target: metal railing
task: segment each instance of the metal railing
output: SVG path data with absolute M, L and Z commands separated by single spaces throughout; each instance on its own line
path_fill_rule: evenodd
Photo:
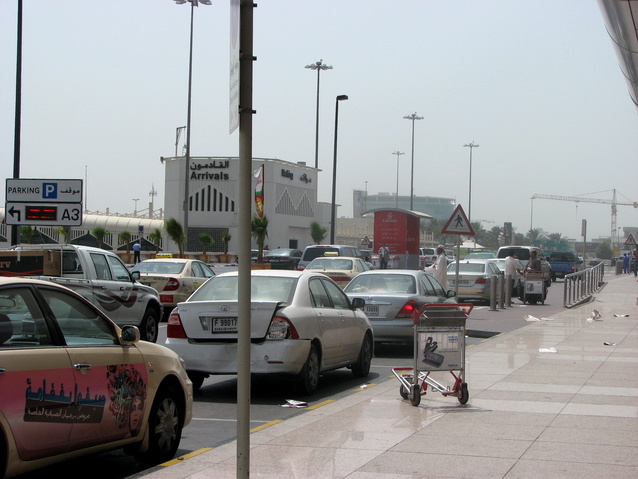
M 602 262 L 595 266 L 575 273 L 567 274 L 564 279 L 564 284 L 563 305 L 568 308 L 572 307 L 590 300 L 593 294 L 601 289 L 605 284 L 603 280 L 604 272 L 604 265 Z

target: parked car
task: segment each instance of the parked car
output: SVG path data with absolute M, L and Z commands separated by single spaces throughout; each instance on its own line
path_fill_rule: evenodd
M 555 282 L 557 278 L 564 278 L 567 274 L 571 274 L 583 270 L 584 268 L 583 262 L 581 261 L 576 253 L 568 251 L 563 251 L 559 252 L 555 251 L 550 253 L 547 259 L 551 267 L 551 279 Z
M 343 290 L 351 300 L 361 299 L 365 301 L 364 311 L 372 323 L 375 341 L 380 342 L 408 342 L 413 340 L 414 335 L 412 314 L 424 304 L 431 303 L 454 302 L 454 291 L 444 291 L 442 287 L 433 276 L 417 270 L 373 270 L 364 272 L 355 277 Z
M 370 269 L 366 262 L 359 258 L 336 256 L 338 257 L 324 257 L 316 258 L 306 266 L 306 270 L 310 270 L 320 272 L 328 276 L 340 286 L 343 287 L 351 281 L 355 277 L 362 272 Z
M 492 259 L 498 257 L 492 252 L 472 252 L 467 255 L 466 255 L 464 259 Z
M 302 251 L 297 249 L 283 248 L 278 248 L 264 253 L 262 260 L 263 263 L 268 263 L 271 265 L 271 269 L 285 269 L 296 270 L 302 255 Z
M 489 302 L 492 277 L 501 275 L 499 268 L 492 262 L 488 259 L 464 259 L 458 263 L 459 268 L 458 285 L 458 298 L 461 300 L 477 300 Z M 453 263 L 448 266 L 447 280 L 450 288 L 456 288 L 456 271 L 457 263 Z
M 437 257 L 436 248 L 419 248 L 419 266 L 421 269 L 425 267 L 429 267 L 433 265 L 436 261 Z
M 0 278 L 0 475 L 9 477 L 71 458 L 121 447 L 149 463 L 160 463 L 171 459 L 177 451 L 183 428 L 191 421 L 193 396 L 192 385 L 178 356 L 163 346 L 140 340 L 140 331 L 136 326 L 128 325 L 120 328 L 95 306 L 70 289 L 48 281 L 19 278 Z
M 335 253 L 340 256 L 363 258 L 363 257 L 360 251 L 357 247 L 346 245 L 312 245 L 305 248 L 297 269 L 302 270 L 313 260 L 318 257 L 323 256 L 327 253 Z
M 251 370 L 253 374 L 271 374 L 286 375 L 292 377 L 299 394 L 312 394 L 317 390 L 320 374 L 325 371 L 349 366 L 356 377 L 366 377 L 369 373 L 373 352 L 374 336 L 369 320 L 361 310 L 364 300 L 351 301 L 331 279 L 321 273 L 277 270 L 253 270 L 251 274 L 252 313 L 251 324 Z M 238 272 L 217 275 L 202 286 L 185 303 L 180 303 L 171 315 L 168 322 L 166 346 L 178 353 L 185 361 L 188 373 L 197 389 L 209 374 L 237 374 L 238 320 Z
M 164 310 L 164 316 L 168 317 L 173 308 L 180 302 L 184 301 L 200 286 L 211 277 L 215 275 L 214 271 L 205 263 L 198 260 L 174 258 L 160 258 L 146 260 L 139 263 L 131 270 L 134 277 L 142 284 L 155 288 L 159 293 Z

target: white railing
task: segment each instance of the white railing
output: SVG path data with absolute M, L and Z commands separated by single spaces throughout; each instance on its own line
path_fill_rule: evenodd
M 602 262 L 595 266 L 575 273 L 567 274 L 564 279 L 564 292 L 563 305 L 569 308 L 590 300 L 593 294 L 601 289 L 605 284 L 603 280 L 604 270 L 604 265 Z

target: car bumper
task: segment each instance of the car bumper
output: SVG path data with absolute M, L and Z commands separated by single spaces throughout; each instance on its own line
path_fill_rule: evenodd
M 210 374 L 237 374 L 238 348 L 238 343 L 205 342 L 201 343 L 193 343 L 186 339 L 167 338 L 165 346 L 177 353 L 185 361 L 187 370 L 202 372 Z M 274 374 L 295 375 L 299 373 L 307 360 L 311 344 L 310 340 L 282 340 L 280 341 L 266 341 L 262 343 L 251 343 L 250 352 L 250 366 L 252 374 Z
M 410 319 L 389 321 L 385 320 L 376 320 L 373 318 L 369 318 L 371 324 L 373 329 L 374 337 L 375 342 L 399 342 L 414 341 L 414 332 L 413 321 Z

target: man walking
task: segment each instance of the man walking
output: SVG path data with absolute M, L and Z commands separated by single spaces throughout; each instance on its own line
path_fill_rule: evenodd
M 386 244 L 382 244 L 378 251 L 380 263 L 380 269 L 387 269 L 387 265 L 389 261 L 389 248 L 384 245 Z

